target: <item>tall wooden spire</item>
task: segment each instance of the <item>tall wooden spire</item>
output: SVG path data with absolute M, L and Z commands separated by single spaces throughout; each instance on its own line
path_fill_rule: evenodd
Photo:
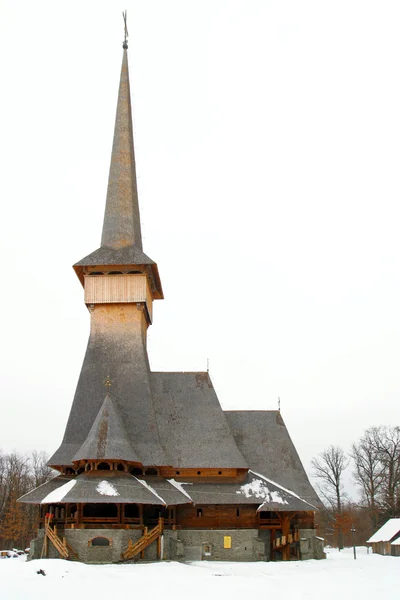
M 125 41 L 124 46 L 116 116 L 108 186 L 101 245 L 117 249 L 134 245 L 142 251 L 142 242 L 137 187 L 134 148 L 130 89 L 127 52 Z
M 102 272 L 109 271 L 108 267 L 118 267 L 119 273 L 122 267 L 127 267 L 123 271 L 128 273 L 137 272 L 146 273 L 152 299 L 164 298 L 157 266 L 143 251 L 136 174 L 129 75 L 127 52 L 127 40 L 126 17 L 125 13 L 125 39 L 123 45 L 123 55 L 115 123 L 114 134 L 101 244 L 99 248 L 75 264 L 74 268 L 83 286 L 84 276 L 94 270 Z

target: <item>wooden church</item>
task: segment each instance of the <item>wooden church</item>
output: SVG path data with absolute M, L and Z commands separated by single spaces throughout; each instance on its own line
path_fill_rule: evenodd
M 279 411 L 223 411 L 207 372 L 154 372 L 150 370 L 145 337 L 153 318 L 153 301 L 163 299 L 163 292 L 157 265 L 143 252 L 136 178 L 127 48 L 125 39 L 101 246 L 73 266 L 84 289 L 84 298 L 91 320 L 89 341 L 63 441 L 48 463 L 60 474 L 21 498 L 21 502 L 36 504 L 40 506 L 40 525 L 37 538 L 31 543 L 31 559 L 46 556 L 80 560 L 90 564 L 146 559 L 255 561 L 324 558 L 322 542 L 315 534 L 314 517 L 319 500 L 308 479 Z

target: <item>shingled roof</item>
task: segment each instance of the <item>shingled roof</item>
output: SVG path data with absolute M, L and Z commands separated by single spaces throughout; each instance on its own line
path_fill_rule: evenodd
M 249 471 L 244 481 L 239 483 L 226 483 L 222 482 L 214 483 L 181 483 L 182 489 L 190 495 L 190 497 L 196 505 L 213 504 L 235 504 L 258 505 L 258 510 L 273 511 L 277 512 L 284 511 L 304 511 L 315 510 L 315 507 L 301 498 L 293 492 L 284 488 L 277 483 L 266 478 L 259 474 Z
M 322 504 L 309 480 L 281 415 L 280 411 L 224 411 L 227 420 L 237 445 L 252 470 L 265 476 L 294 492 L 313 505 L 321 506 Z
M 183 372 L 152 372 L 151 377 L 151 383 L 154 403 L 161 441 L 172 461 L 173 467 L 190 468 L 246 468 L 249 464 L 243 457 L 236 444 L 225 416 L 222 410 L 208 373 L 204 372 L 191 373 Z
M 115 403 L 109 394 L 107 394 L 92 427 L 89 432 L 87 437 L 73 459 L 74 461 L 83 460 L 103 459 L 116 460 L 123 460 L 140 463 L 140 459 L 134 450 L 127 435 L 126 430 Z

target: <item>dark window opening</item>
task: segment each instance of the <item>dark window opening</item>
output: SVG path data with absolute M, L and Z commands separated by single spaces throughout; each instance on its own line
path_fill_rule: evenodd
M 156 475 L 158 474 L 157 469 L 153 468 L 148 468 L 145 472 L 146 475 Z
M 117 517 L 118 513 L 118 509 L 116 504 L 110 504 L 85 504 L 83 508 L 83 517 L 100 518 L 113 518 Z
M 236 517 L 239 517 L 240 515 L 240 509 L 238 508 L 236 508 Z
M 201 473 L 201 471 L 197 471 L 197 475 L 200 475 Z
M 203 516 L 203 509 L 199 508 L 201 509 L 197 509 L 197 517 L 200 518 Z
M 260 514 L 260 519 L 271 519 L 278 520 L 279 518 L 276 512 L 270 511 L 262 511 L 258 514 Z
M 124 274 L 120 271 L 110 271 L 109 270 L 108 275 L 111 275 Z
M 108 463 L 104 462 L 98 464 L 97 470 L 110 470 L 110 465 Z
M 180 475 L 180 471 L 176 471 L 176 475 Z
M 174 509 L 171 509 L 170 514 L 170 518 L 173 519 L 174 519 Z
M 91 544 L 93 546 L 101 546 L 105 547 L 106 546 L 110 546 L 110 540 L 104 537 L 97 537 L 92 539 Z
M 124 512 L 124 516 L 127 518 L 139 518 L 139 508 L 137 504 L 126 504 L 125 507 Z
M 222 475 L 222 471 L 218 471 L 218 475 Z
M 101 276 L 105 274 L 102 272 L 90 272 L 89 275 L 92 276 Z
M 143 470 L 135 467 L 130 469 L 130 474 L 135 475 L 133 476 L 139 475 L 143 475 Z
M 84 468 L 82 467 L 83 468 L 79 468 L 76 473 L 78 474 L 76 475 L 78 475 L 84 472 Z
M 128 274 L 142 274 L 142 272 L 138 270 L 134 270 L 132 271 L 128 271 Z
M 120 471 L 124 471 L 125 469 L 124 470 L 124 465 L 120 463 L 119 463 L 117 467 L 117 470 Z

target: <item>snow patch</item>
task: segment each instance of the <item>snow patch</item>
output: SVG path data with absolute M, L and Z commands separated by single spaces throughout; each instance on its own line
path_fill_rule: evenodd
M 265 504 L 265 502 L 272 502 L 280 504 L 288 504 L 288 502 L 283 498 L 279 492 L 275 491 L 271 491 L 265 482 L 260 479 L 253 479 L 251 482 L 244 485 L 235 493 L 240 494 L 244 494 L 247 498 L 254 497 L 263 500 Z
M 41 500 L 41 504 L 60 503 L 69 491 L 73 488 L 76 483 L 76 480 L 72 480 L 54 490 L 47 495 Z
M 183 494 L 191 501 L 192 501 L 192 499 L 188 493 L 184 490 L 183 485 L 193 485 L 190 483 L 184 483 L 184 484 L 173 479 L 169 479 L 168 481 L 177 489 Z
M 120 495 L 116 488 L 109 482 L 105 480 L 103 480 L 97 485 L 96 490 L 99 494 L 106 496 L 118 496 Z

